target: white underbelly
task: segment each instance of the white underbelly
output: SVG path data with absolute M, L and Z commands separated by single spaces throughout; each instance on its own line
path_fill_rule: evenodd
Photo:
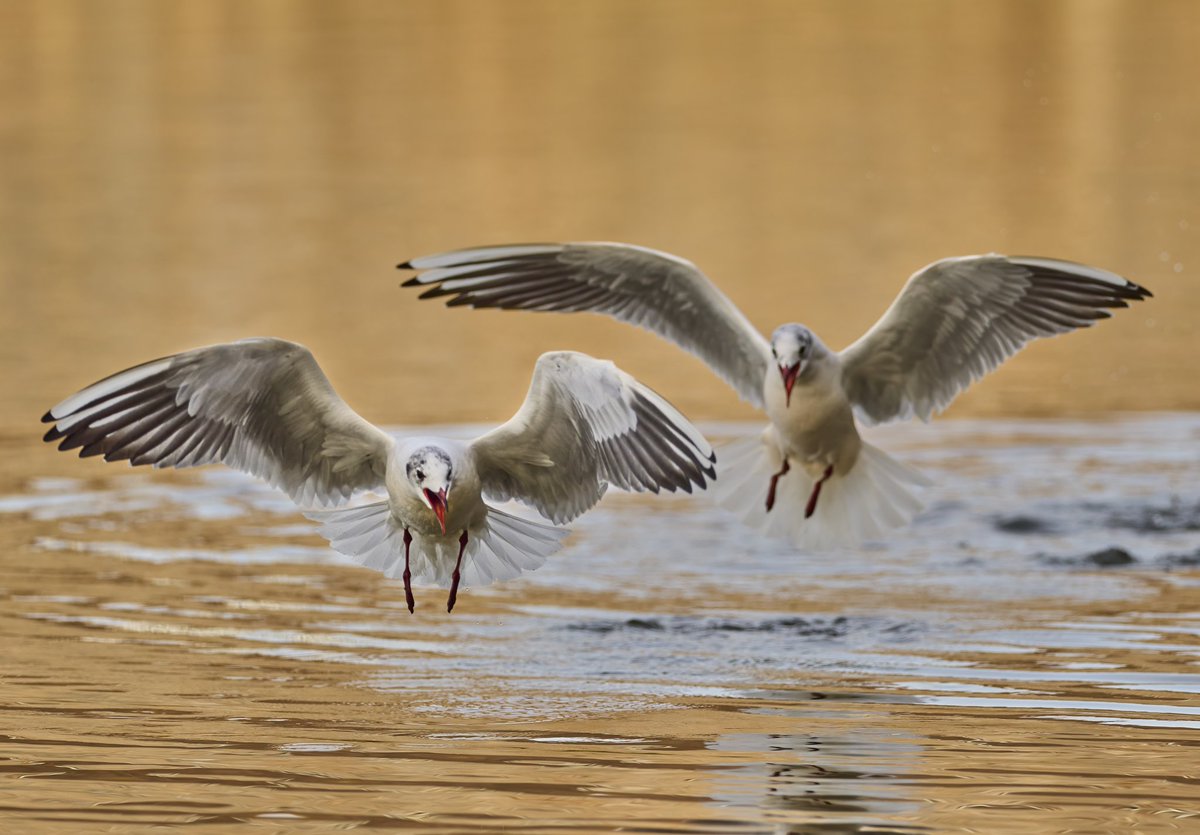
M 857 458 L 861 443 L 850 406 L 841 391 L 827 387 L 796 385 L 788 405 L 781 384 L 776 392 L 768 385 L 766 393 L 766 411 L 775 429 L 783 452 L 788 458 L 819 472 L 832 464 L 836 473 L 845 473 L 852 467 Z
M 446 532 L 444 536 L 452 538 L 456 541 L 464 529 L 472 531 L 481 527 L 486 517 L 486 507 L 478 490 L 452 489 L 448 497 L 446 519 Z M 391 500 L 393 512 L 404 527 L 428 537 L 443 537 L 440 525 L 433 510 L 418 497 L 405 493 L 398 497 L 393 493 Z

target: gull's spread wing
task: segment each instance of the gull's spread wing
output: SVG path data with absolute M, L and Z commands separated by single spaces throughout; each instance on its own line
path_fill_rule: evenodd
M 670 404 L 611 363 L 573 352 L 555 352 L 542 355 L 538 360 L 526 400 L 512 420 L 474 441 L 470 448 L 486 494 L 497 499 L 516 499 L 529 503 L 557 524 L 571 520 L 593 506 L 602 496 L 608 484 L 635 491 L 683 490 L 688 492 L 715 477 L 713 451 L 700 433 Z
M 1009 358 L 1032 339 L 1068 332 L 1112 315 L 1106 308 L 1119 308 L 1152 295 L 1145 289 L 1115 274 L 1071 262 L 1035 257 L 1007 257 L 996 254 L 945 259 L 931 264 L 913 275 L 888 310 L 867 333 L 841 353 L 844 388 L 862 418 L 876 423 L 915 415 L 925 420 L 946 407 L 962 390 Z
M 451 296 L 448 305 L 545 311 L 601 313 L 649 329 L 701 358 L 747 402 L 762 407 L 762 383 L 770 358 L 769 344 L 727 297 L 690 262 L 662 252 L 620 243 L 570 243 L 473 248 L 420 258 L 401 264 L 401 268 L 421 271 L 404 286 L 430 286 L 421 298 Z
M 265 479 L 300 503 L 338 503 L 356 490 L 382 487 L 391 438 L 356 414 L 338 396 L 308 350 L 300 345 L 272 338 L 256 338 L 192 350 L 139 365 L 99 381 L 54 406 L 42 419 L 56 424 L 46 434 L 45 441 L 60 441 L 59 450 L 81 449 L 80 456 L 102 455 L 109 461 L 129 459 L 133 465 L 151 464 L 157 467 L 187 467 L 219 462 Z

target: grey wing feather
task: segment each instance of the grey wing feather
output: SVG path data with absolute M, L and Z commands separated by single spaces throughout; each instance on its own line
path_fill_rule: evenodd
M 428 286 L 421 298 L 450 297 L 447 305 L 541 311 L 601 313 L 649 329 L 701 358 L 747 402 L 762 407 L 762 385 L 770 357 L 769 344 L 729 299 L 695 265 L 674 256 L 638 246 L 615 243 L 570 243 L 481 247 L 414 259 L 399 267 L 421 271 L 404 286 Z
M 1007 257 L 996 254 L 945 259 L 931 264 L 912 276 L 886 313 L 865 335 L 841 353 L 844 387 L 861 418 L 873 423 L 916 416 L 926 420 L 946 407 L 968 385 L 991 371 L 1033 339 L 1068 332 L 1112 315 L 1108 308 L 1120 308 L 1151 295 L 1148 290 L 1113 273 L 1066 261 L 1032 257 Z
M 278 339 L 258 338 L 192 350 L 139 365 L 93 384 L 53 407 L 42 420 L 56 423 L 43 438 L 65 450 L 80 448 L 80 457 L 103 455 L 107 461 L 129 460 L 132 464 L 182 468 L 218 462 L 260 477 L 283 490 L 300 504 L 341 502 L 357 490 L 382 487 L 391 437 L 358 416 L 340 399 L 306 347 Z
M 664 399 L 609 362 L 573 352 L 544 353 L 538 360 L 526 400 L 513 419 L 477 440 L 470 446 L 486 495 L 497 500 L 516 499 L 530 504 L 557 524 L 572 520 L 598 502 L 609 484 L 632 491 L 691 491 L 715 477 L 715 455 L 704 437 Z

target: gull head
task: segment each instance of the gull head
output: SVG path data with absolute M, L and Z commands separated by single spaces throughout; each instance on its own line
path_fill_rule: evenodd
M 452 464 L 450 454 L 437 446 L 425 446 L 413 452 L 406 463 L 406 474 L 410 483 L 425 503 L 435 514 L 444 535 L 446 528 L 445 521 L 448 505 L 448 495 L 452 486 Z
M 785 390 L 788 404 L 790 405 L 790 396 L 797 377 L 803 372 L 813 356 L 817 342 L 812 332 L 805 326 L 794 323 L 779 326 L 772 335 L 771 342 L 772 355 L 780 373 Z

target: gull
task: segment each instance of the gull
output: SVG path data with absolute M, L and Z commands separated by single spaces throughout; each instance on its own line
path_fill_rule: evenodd
M 1151 294 L 1142 287 L 1105 270 L 1061 260 L 992 254 L 941 259 L 914 273 L 886 312 L 862 337 L 840 352 L 830 349 L 810 328 L 798 323 L 782 324 L 768 340 L 694 264 L 670 254 L 620 242 L 483 246 L 419 258 L 398 265 L 418 273 L 404 285 L 427 287 L 421 298 L 448 297 L 448 306 L 600 313 L 647 329 L 700 357 L 745 400 L 765 411 L 770 422 L 760 437 L 723 448 L 716 497 L 751 526 L 804 547 L 820 548 L 850 545 L 907 523 L 922 505 L 909 488 L 930 484 L 924 476 L 861 439 L 855 418 L 867 425 L 915 417 L 927 421 L 966 388 L 1033 340 L 1081 328 Z
M 403 576 L 408 611 L 414 611 L 413 579 L 449 587 L 447 611 L 453 611 L 461 579 L 468 586 L 508 579 L 539 566 L 560 547 L 567 532 L 562 526 L 596 504 L 610 485 L 633 491 L 691 491 L 715 477 L 714 452 L 699 432 L 664 399 L 609 362 L 571 351 L 545 353 L 537 360 L 527 398 L 511 420 L 469 442 L 421 436 L 395 439 L 358 415 L 338 396 L 307 347 L 277 338 L 253 338 L 191 350 L 134 366 L 90 385 L 51 408 L 42 419 L 53 424 L 43 439 L 80 454 L 139 465 L 182 468 L 218 462 L 258 477 L 287 493 L 299 506 L 342 505 L 359 491 L 386 491 L 387 498 L 362 505 L 308 513 L 335 550 L 390 577 Z M 514 499 L 532 506 L 554 525 L 527 520 L 495 508 L 486 502 Z

